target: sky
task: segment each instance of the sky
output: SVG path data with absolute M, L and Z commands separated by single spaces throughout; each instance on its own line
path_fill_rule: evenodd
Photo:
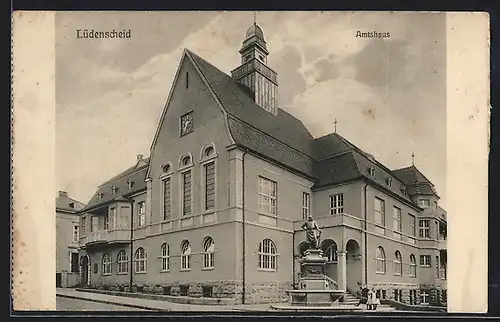
M 315 138 L 333 132 L 336 118 L 337 132 L 390 168 L 395 169 L 411 165 L 414 152 L 415 164 L 435 185 L 444 208 L 446 203 L 446 17 L 444 13 L 366 12 L 269 12 L 257 12 L 257 23 L 263 30 L 269 52 L 268 65 L 278 73 L 280 107 L 301 120 Z M 227 73 L 241 64 L 239 51 L 247 29 L 253 22 L 253 12 L 57 12 L 56 17 L 56 187 L 79 201 L 88 202 L 97 186 L 135 163 L 137 154 L 148 156 L 154 134 L 184 48 L 189 49 Z M 77 39 L 76 29 L 104 31 L 130 29 L 131 39 Z M 356 32 L 390 32 L 390 38 L 356 38 Z

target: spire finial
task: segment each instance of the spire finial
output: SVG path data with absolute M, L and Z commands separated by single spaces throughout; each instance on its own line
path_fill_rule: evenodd
M 413 151 L 411 157 L 412 155 L 412 164 L 414 167 L 415 163 L 415 154 Z
M 334 133 L 337 133 L 337 120 L 335 117 L 334 122 Z
M 253 15 L 254 17 L 254 25 L 256 25 L 256 17 L 257 13 L 255 10 Z

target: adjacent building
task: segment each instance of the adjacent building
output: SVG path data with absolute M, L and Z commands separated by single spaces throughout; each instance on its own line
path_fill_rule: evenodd
M 72 287 L 79 283 L 79 218 L 77 211 L 83 208 L 84 204 L 69 197 L 67 191 L 59 191 L 56 200 L 56 287 Z
M 390 169 L 337 133 L 314 139 L 301 121 L 279 108 L 277 73 L 267 65 L 268 50 L 261 27 L 254 24 L 248 30 L 241 49 L 241 64 L 229 75 L 189 50 L 184 51 L 150 149 L 150 158 L 139 155 L 133 166 L 100 186 L 80 214 L 81 277 L 83 284 L 94 287 L 196 297 L 218 297 L 234 299 L 234 303 L 263 303 L 287 300 L 285 290 L 298 286 L 301 272 L 298 260 L 304 250 L 305 232 L 299 227 L 310 213 L 322 229 L 321 246 L 328 260 L 327 272 L 336 287 L 355 293 L 364 282 L 380 293 L 380 297 L 410 304 L 444 305 L 446 301 L 446 213 L 439 205 L 439 197 L 432 183 L 413 165 L 400 169 Z

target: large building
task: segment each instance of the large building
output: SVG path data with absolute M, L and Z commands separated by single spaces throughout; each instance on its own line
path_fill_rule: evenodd
M 59 191 L 56 200 L 56 287 L 72 287 L 79 283 L 79 218 L 77 211 L 81 209 L 86 205 L 69 197 L 67 191 Z
M 279 107 L 277 74 L 267 64 L 268 52 L 262 29 L 254 23 L 248 30 L 241 49 L 241 64 L 228 75 L 189 50 L 184 51 L 154 137 L 148 159 L 139 155 L 135 165 L 98 187 L 94 195 L 80 214 L 81 275 L 83 284 L 94 287 L 194 297 L 216 297 L 234 299 L 234 303 L 263 303 L 287 300 L 285 290 L 298 286 L 300 275 L 299 259 L 304 248 L 305 233 L 300 227 L 310 213 L 322 229 L 321 246 L 328 260 L 327 272 L 338 288 L 355 293 L 364 282 L 378 291 L 381 297 L 411 304 L 442 305 L 446 303 L 446 212 L 438 206 L 439 197 L 432 184 L 414 165 L 391 170 L 335 132 L 315 139 L 300 121 Z

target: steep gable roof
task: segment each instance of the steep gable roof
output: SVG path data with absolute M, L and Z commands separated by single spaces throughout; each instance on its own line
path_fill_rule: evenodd
M 112 201 L 121 201 L 128 200 L 126 197 L 130 195 L 146 189 L 146 174 L 150 158 L 142 159 L 133 166 L 129 168 L 100 185 L 88 203 L 80 212 L 85 212 L 97 207 L 102 206 Z M 128 182 L 132 182 L 132 186 L 130 190 L 129 188 Z M 112 189 L 114 186 L 116 190 L 114 195 Z M 102 194 L 100 199 L 98 196 Z
M 401 180 L 407 187 L 409 195 L 417 195 L 415 194 L 424 195 L 433 195 L 438 196 L 434 186 L 432 182 L 419 170 L 413 165 L 408 167 L 397 169 L 393 171 L 393 174 Z

